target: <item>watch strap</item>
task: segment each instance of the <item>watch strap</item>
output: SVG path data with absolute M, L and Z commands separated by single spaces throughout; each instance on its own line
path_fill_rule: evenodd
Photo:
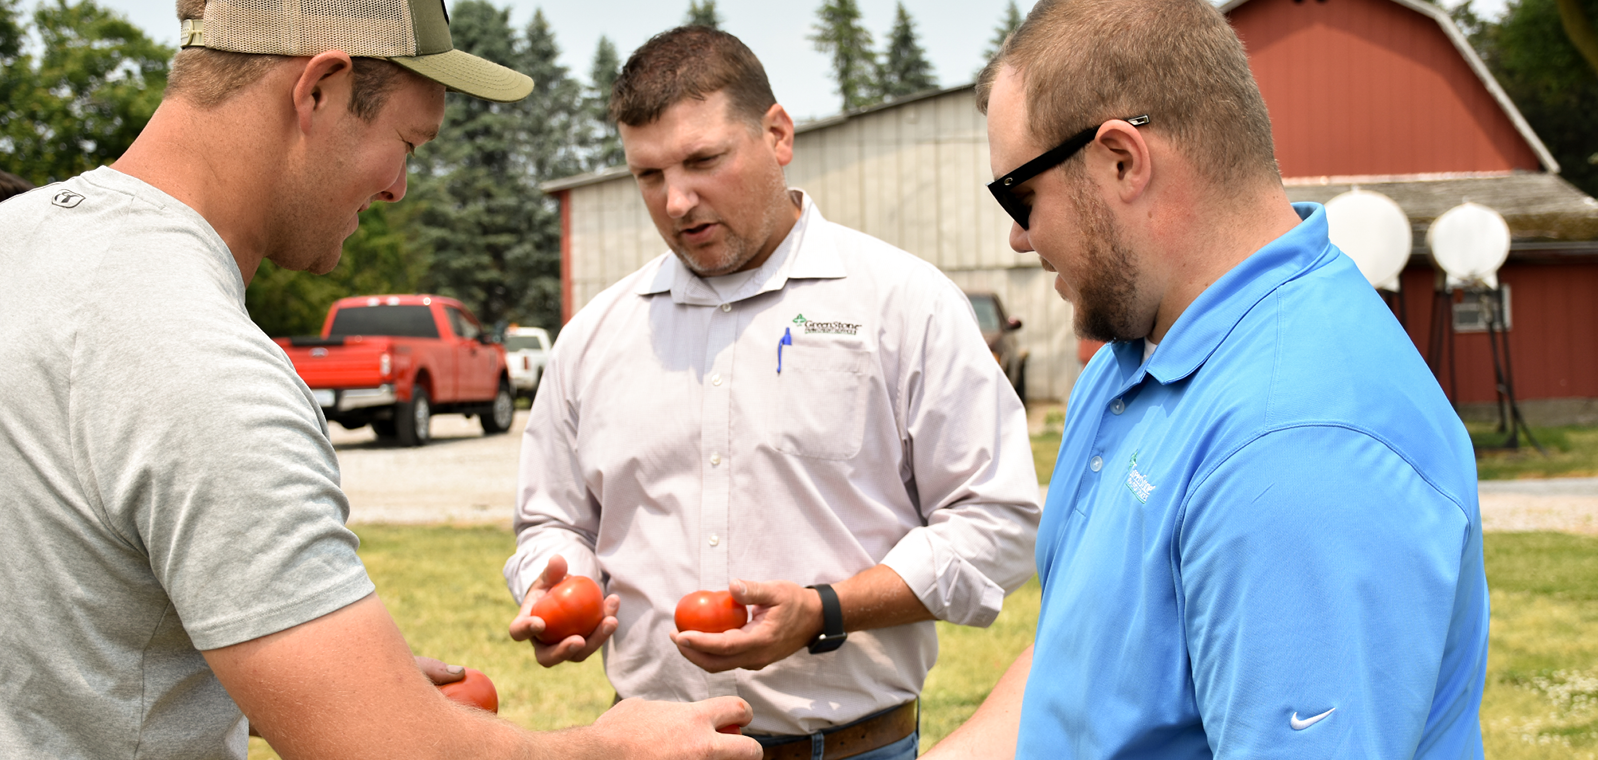
M 812 655 L 833 651 L 841 647 L 848 637 L 844 630 L 841 607 L 837 594 L 829 584 L 816 584 L 806 587 L 816 590 L 820 598 L 822 607 L 823 627 L 821 634 L 808 645 L 808 650 Z

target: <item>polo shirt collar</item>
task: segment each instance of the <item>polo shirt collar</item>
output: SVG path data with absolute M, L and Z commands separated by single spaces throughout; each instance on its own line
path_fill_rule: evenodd
M 798 189 L 790 189 L 797 196 L 801 210 L 800 218 L 751 282 L 759 286 L 746 286 L 734 301 L 782 289 L 790 279 L 838 279 L 847 277 L 847 270 L 838 254 L 836 246 L 816 243 L 821 241 L 810 239 L 825 237 L 829 232 L 826 222 L 808 194 Z M 676 304 L 715 306 L 725 302 L 704 280 L 683 265 L 674 253 L 661 258 L 658 268 L 652 275 L 643 277 L 635 294 L 646 296 L 669 292 Z
M 1302 220 L 1300 224 L 1255 252 L 1202 292 L 1178 318 L 1145 366 L 1142 361 L 1143 340 L 1114 345 L 1115 356 L 1130 386 L 1139 383 L 1145 373 L 1166 385 L 1184 379 L 1197 371 L 1252 308 L 1284 284 L 1320 266 L 1339 252 L 1330 244 L 1324 207 L 1313 203 L 1296 203 L 1292 206 Z

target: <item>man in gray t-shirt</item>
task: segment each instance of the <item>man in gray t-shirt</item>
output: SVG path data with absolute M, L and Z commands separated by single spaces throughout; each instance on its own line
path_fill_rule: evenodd
M 492 100 L 520 100 L 532 87 L 526 77 L 451 49 L 443 5 L 426 0 L 319 0 L 316 17 L 249 0 L 179 0 L 184 32 L 165 99 L 143 134 L 116 164 L 0 202 L 0 390 L 0 602 L 9 614 L 0 631 L 0 757 L 105 758 L 243 758 L 251 726 L 286 757 L 759 757 L 755 741 L 716 733 L 716 727 L 749 722 L 749 706 L 733 698 L 684 706 L 626 701 L 590 727 L 540 736 L 447 701 L 423 678 L 359 561 L 325 419 L 285 355 L 249 320 L 244 290 L 263 258 L 292 269 L 329 271 L 366 205 L 403 197 L 407 153 L 437 134 L 448 87 Z

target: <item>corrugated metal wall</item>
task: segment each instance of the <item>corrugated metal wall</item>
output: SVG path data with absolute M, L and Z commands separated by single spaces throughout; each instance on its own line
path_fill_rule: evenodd
M 1390 0 L 1252 0 L 1234 9 L 1228 16 L 1248 50 L 1252 70 L 1270 110 L 1278 159 L 1284 176 L 1366 175 L 1523 170 L 1538 171 L 1539 159 L 1436 21 Z
M 786 171 L 790 185 L 807 191 L 828 219 L 871 234 L 936 264 L 964 289 L 997 292 L 1010 315 L 1024 320 L 1018 338 L 1031 353 L 1027 374 L 1028 394 L 1035 398 L 1065 398 L 1079 371 L 1070 307 L 1053 290 L 1054 276 L 1039 269 L 1036 254 L 1017 254 L 1008 247 L 1009 220 L 983 187 L 991 178 L 984 116 L 975 110 L 970 89 L 962 89 L 805 130 L 796 137 L 795 158 Z M 570 189 L 570 283 L 572 303 L 579 309 L 603 289 L 666 250 L 629 175 Z

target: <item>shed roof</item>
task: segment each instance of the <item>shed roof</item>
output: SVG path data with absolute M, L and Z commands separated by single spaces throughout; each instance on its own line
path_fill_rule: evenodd
M 1288 179 L 1285 185 L 1291 201 L 1323 203 L 1356 187 L 1388 196 L 1404 210 L 1417 234 L 1417 247 L 1424 247 L 1424 233 L 1431 222 L 1453 207 L 1469 201 L 1495 209 L 1502 215 L 1512 231 L 1512 250 L 1526 251 L 1551 249 L 1598 250 L 1598 202 L 1557 175 L 1537 171 L 1491 174 L 1415 175 L 1404 177 L 1333 177 Z

